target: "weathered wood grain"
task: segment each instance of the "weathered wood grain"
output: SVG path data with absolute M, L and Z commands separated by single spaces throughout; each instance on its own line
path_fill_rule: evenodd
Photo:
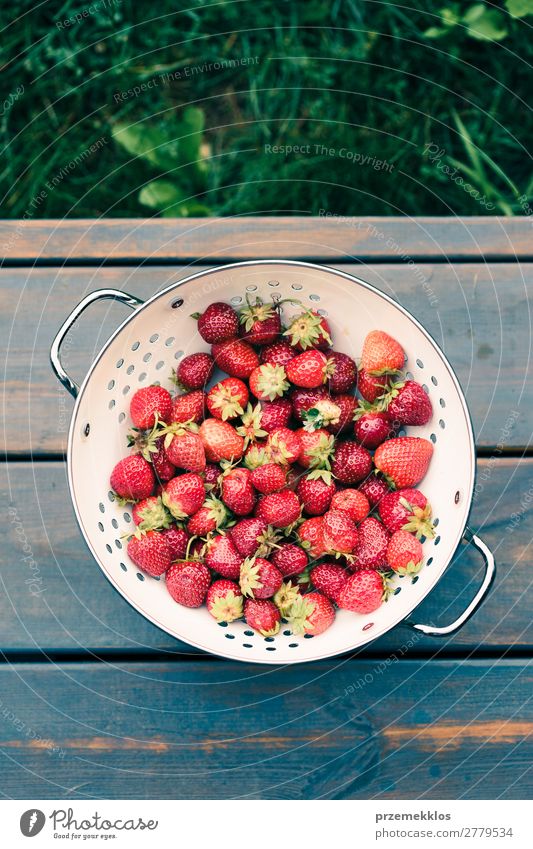
M 501 445 L 500 450 L 527 445 L 530 441 L 533 404 L 530 358 L 531 331 L 528 295 L 532 290 L 533 264 L 503 264 L 492 266 L 480 264 L 410 266 L 405 264 L 360 266 L 358 273 L 369 282 L 396 298 L 424 324 L 448 355 L 460 378 L 472 413 L 478 445 L 483 447 Z M 182 267 L 23 269 L 1 269 L 0 334 L 5 341 L 5 385 L 7 415 L 4 420 L 4 448 L 11 452 L 57 453 L 65 450 L 72 402 L 52 374 L 48 359 L 51 340 L 65 317 L 87 292 L 104 287 L 120 288 L 145 298 L 185 276 L 192 270 Z M 69 338 L 68 369 L 80 380 L 102 346 L 125 315 L 124 308 L 107 303 L 92 307 Z M 420 273 L 427 282 L 427 288 L 422 287 Z
M 277 798 L 300 799 L 336 798 L 453 799 L 530 798 L 533 787 L 531 772 L 533 717 L 530 705 L 531 673 L 522 661 L 430 662 L 401 660 L 382 671 L 374 662 L 344 662 L 264 670 L 231 663 L 110 664 L 20 665 L 0 668 L 0 745 L 4 761 L 2 793 L 13 798 Z
M 6 506 L 0 593 L 0 649 L 7 651 L 122 651 L 134 653 L 149 650 L 195 654 L 195 650 L 169 637 L 138 614 L 111 587 L 86 548 L 74 518 L 67 486 L 65 465 L 58 463 L 11 463 L 1 467 L 1 499 Z M 430 653 L 442 650 L 455 652 L 525 650 L 533 647 L 533 627 L 531 623 L 530 511 L 532 503 L 533 460 L 506 460 L 479 462 L 480 491 L 473 508 L 471 524 L 494 550 L 499 569 L 494 589 L 481 610 L 457 635 L 444 641 L 422 637 L 413 641 L 412 651 Z M 465 546 L 440 583 L 413 616 L 417 621 L 447 624 L 466 607 L 481 579 L 482 567 L 480 555 Z M 402 626 L 369 646 L 369 653 L 385 653 L 400 649 L 413 634 Z M 32 567 L 29 557 L 38 565 Z
M 208 218 L 204 219 L 136 219 L 9 221 L 0 221 L 0 255 L 10 262 L 99 262 L 103 260 L 178 262 L 200 259 L 205 261 L 273 257 L 339 261 L 351 261 L 355 259 L 397 261 L 403 255 L 415 259 L 446 261 L 448 257 L 471 260 L 532 257 L 531 220 L 526 217 L 505 218 L 493 217 L 426 217 L 411 219 L 404 217 L 348 218 L 325 211 L 321 216 Z

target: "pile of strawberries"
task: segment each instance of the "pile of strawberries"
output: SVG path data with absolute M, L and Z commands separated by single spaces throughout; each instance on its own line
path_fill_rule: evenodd
M 401 376 L 406 354 L 399 343 L 382 330 L 372 330 L 364 340 L 359 368 L 350 356 L 334 350 L 328 321 L 315 311 L 302 309 L 284 328 L 281 303 L 265 304 L 258 298 L 237 312 L 225 302 L 212 303 L 201 315 L 195 313 L 199 333 L 212 350 L 183 357 L 173 377 L 180 391 L 174 395 L 157 384 L 140 389 L 131 398 L 130 413 L 133 425 L 129 438 L 131 453 L 117 463 L 109 480 L 118 500 L 131 503 L 136 530 L 126 544 L 130 559 L 150 576 L 165 575 L 167 590 L 177 603 L 190 607 L 205 606 L 219 623 L 243 618 L 250 627 L 266 637 L 277 633 L 283 618 L 295 634 L 319 635 L 333 624 L 337 607 L 365 615 L 377 609 L 387 597 L 390 574 L 414 575 L 423 564 L 422 540 L 433 535 L 431 507 L 417 485 L 426 474 L 434 447 L 424 438 L 398 435 L 400 428 L 427 424 L 432 415 L 432 405 L 422 385 Z M 216 367 L 227 375 L 209 388 Z

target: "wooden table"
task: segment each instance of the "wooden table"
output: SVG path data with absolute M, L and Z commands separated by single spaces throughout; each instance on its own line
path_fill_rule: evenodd
M 532 401 L 530 361 L 531 325 L 528 296 L 532 283 L 532 222 L 526 219 L 346 219 L 322 218 L 121 221 L 12 222 L 0 224 L 2 337 L 6 342 L 3 490 L 6 531 L 3 535 L 0 631 L 0 745 L 3 757 L 2 794 L 17 798 L 483 798 L 530 798 L 533 789 L 529 658 L 532 654 L 530 520 L 533 497 L 533 461 L 529 453 Z M 309 259 L 354 271 L 399 300 L 432 332 L 457 370 L 472 411 L 479 452 L 478 483 L 471 521 L 496 553 L 499 574 L 489 601 L 458 635 L 440 643 L 425 637 L 405 652 L 408 631 L 399 627 L 355 657 L 286 668 L 234 664 L 203 655 L 171 639 L 141 618 L 113 591 L 88 553 L 74 519 L 66 484 L 65 449 L 71 407 L 51 373 L 48 360 L 49 343 L 63 318 L 88 291 L 103 287 L 121 288 L 144 298 L 200 266 L 266 256 Z M 464 548 L 434 593 L 418 611 L 423 620 L 448 621 L 463 608 L 480 580 L 481 563 Z M 95 310 L 79 323 L 69 354 L 69 371 L 80 378 L 122 314 L 120 308 Z

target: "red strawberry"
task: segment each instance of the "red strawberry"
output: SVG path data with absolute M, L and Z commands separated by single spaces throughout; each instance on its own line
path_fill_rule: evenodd
M 245 341 L 239 339 L 235 339 L 212 345 L 212 353 L 218 368 L 230 375 L 242 379 L 247 379 L 251 373 L 259 364 L 259 359 L 253 348 Z
M 176 377 L 178 384 L 188 390 L 200 390 L 206 385 L 212 376 L 214 365 L 213 359 L 208 353 L 196 353 L 187 356 L 181 360 L 176 371 Z
M 349 576 L 339 595 L 338 605 L 342 608 L 360 614 L 370 614 L 380 607 L 385 595 L 385 586 L 382 574 L 374 569 L 363 569 Z
M 224 421 L 238 417 L 243 415 L 249 398 L 249 393 L 246 384 L 238 378 L 230 377 L 221 381 L 211 388 L 207 395 L 207 406 L 211 415 Z
M 239 553 L 231 539 L 228 535 L 218 535 L 210 539 L 207 545 L 207 549 L 205 555 L 205 562 L 207 566 L 217 572 L 224 577 L 233 580 L 238 580 L 240 575 L 240 569 L 244 558 Z
M 359 392 L 364 399 L 371 404 L 374 404 L 377 399 L 382 396 L 389 386 L 390 376 L 386 375 L 379 376 L 370 374 L 361 368 L 358 374 L 358 380 L 357 384 Z
M 324 539 L 324 521 L 322 516 L 306 519 L 298 528 L 297 534 L 303 547 L 312 559 L 316 559 L 324 555 L 327 550 Z
M 172 425 L 173 431 L 168 433 L 165 442 L 165 449 L 168 460 L 178 468 L 197 473 L 204 471 L 206 464 L 206 456 L 204 446 L 202 440 L 198 434 L 179 425 Z
M 392 436 L 396 433 L 396 429 L 387 412 L 365 411 L 356 420 L 354 426 L 354 434 L 356 441 L 368 449 L 372 450 L 378 447 L 384 441 Z
M 428 423 L 433 414 L 431 401 L 421 385 L 413 380 L 408 380 L 403 383 L 393 384 L 388 396 L 390 400 L 387 407 L 387 413 L 391 419 L 403 425 L 420 426 Z
M 115 466 L 110 477 L 110 485 L 112 490 L 122 499 L 126 501 L 137 501 L 146 498 L 152 494 L 155 484 L 153 469 L 149 462 L 139 455 L 133 454 L 122 459 Z
M 267 363 L 276 366 L 285 366 L 295 355 L 294 349 L 287 342 L 279 341 L 262 348 L 260 355 L 261 363 Z
M 154 440 L 154 451 L 150 451 L 150 455 L 149 459 L 152 464 L 157 480 L 161 482 L 165 482 L 169 480 L 175 475 L 176 471 L 175 467 L 169 460 L 164 447 L 165 436 L 163 435 Z
M 356 385 L 357 379 L 357 367 L 355 361 L 346 354 L 334 351 L 328 352 L 328 361 L 330 366 L 329 383 L 329 391 L 334 395 L 346 393 Z
M 185 558 L 189 537 L 188 532 L 174 525 L 163 531 L 162 532 L 171 551 L 172 560 L 182 559 Z
M 297 462 L 305 468 L 329 469 L 334 447 L 334 438 L 326 429 L 319 429 L 310 432 L 304 428 L 295 432 L 300 439 L 301 451 Z
M 312 592 L 298 598 L 294 603 L 289 611 L 288 620 L 294 635 L 307 634 L 316 636 L 323 633 L 333 624 L 335 617 L 335 610 L 330 600 L 319 592 Z
M 382 499 L 379 506 L 380 519 L 391 534 L 401 529 L 413 533 L 418 537 L 424 536 L 432 539 L 435 534 L 431 520 L 432 512 L 430 505 L 423 493 L 416 489 L 410 488 L 404 488 L 387 493 Z
M 368 450 L 354 442 L 350 441 L 344 441 L 337 443 L 331 469 L 336 479 L 340 482 L 346 484 L 352 484 L 357 483 L 367 477 L 372 468 L 372 458 Z
M 255 517 L 252 517 L 239 520 L 228 532 L 230 537 L 238 552 L 244 557 L 250 557 L 254 555 L 267 556 L 270 552 L 272 546 L 276 541 L 277 537 L 272 528 L 269 528 L 265 521 Z
M 214 617 L 217 622 L 232 622 L 242 617 L 243 613 L 243 599 L 239 584 L 225 579 L 221 579 L 213 582 L 209 588 L 206 600 L 207 611 Z
M 358 532 L 355 524 L 346 512 L 332 509 L 325 513 L 323 529 L 324 531 L 324 543 L 327 551 L 337 554 L 352 554 L 358 545 Z
M 130 416 L 135 427 L 144 430 L 153 428 L 157 417 L 160 422 L 167 422 L 171 416 L 172 406 L 172 401 L 169 391 L 158 385 L 153 385 L 139 389 L 135 392 L 131 399 L 130 406 Z
M 308 563 L 308 558 L 304 549 L 297 545 L 289 543 L 283 543 L 280 547 L 274 550 L 271 557 L 272 562 L 284 577 L 299 574 L 304 571 Z
M 281 614 L 274 602 L 270 600 L 248 599 L 245 601 L 244 610 L 245 620 L 248 626 L 259 633 L 263 636 L 272 636 L 278 633 L 280 626 Z
M 361 358 L 361 366 L 367 372 L 378 374 L 395 372 L 399 370 L 403 367 L 405 359 L 405 352 L 399 343 L 384 331 L 375 330 L 368 333 L 363 343 Z
M 170 515 L 163 505 L 160 497 L 156 496 L 150 496 L 134 505 L 132 509 L 133 522 L 143 530 L 155 530 L 169 527 L 172 521 Z
M 273 600 L 281 614 L 285 619 L 289 615 L 293 605 L 301 595 L 301 587 L 292 581 L 284 581 L 278 591 L 273 595 Z
M 220 468 L 218 464 L 211 463 L 207 463 L 204 471 L 202 474 L 205 484 L 207 490 L 211 491 L 217 488 L 221 472 Z
M 326 388 L 323 386 L 315 389 L 296 389 L 291 392 L 290 397 L 294 415 L 300 422 L 304 423 L 304 413 L 308 412 L 311 408 L 315 407 L 320 400 L 332 401 L 332 400 Z
M 282 491 L 263 496 L 258 503 L 256 511 L 256 516 L 276 528 L 284 528 L 292 524 L 300 517 L 301 507 L 300 502 L 296 494 L 289 490 L 282 490 Z
M 267 456 L 274 462 L 284 465 L 291 464 L 299 460 L 301 449 L 301 441 L 298 433 L 286 427 L 279 427 L 272 431 L 267 438 L 266 447 Z
M 338 490 L 333 496 L 331 503 L 331 508 L 335 510 L 346 512 L 355 523 L 359 523 L 366 518 L 370 511 L 370 504 L 367 498 L 363 493 L 356 489 L 347 488 L 342 490 Z
M 244 596 L 261 599 L 271 598 L 281 587 L 283 580 L 281 572 L 268 560 L 261 557 L 253 557 L 245 559 L 241 567 L 240 574 L 240 587 Z
M 203 419 L 205 415 L 205 408 L 206 394 L 201 390 L 194 390 L 177 396 L 173 399 L 172 410 L 170 417 L 170 423 L 178 423 L 193 422 L 199 424 Z
M 270 494 L 278 491 L 284 487 L 286 483 L 286 468 L 274 463 L 267 463 L 252 470 L 252 483 L 256 490 L 262 494 Z
M 203 536 L 225 525 L 229 517 L 227 509 L 221 501 L 211 496 L 207 498 L 201 508 L 191 516 L 188 522 L 187 529 L 190 535 L 195 536 Z
M 398 437 L 387 441 L 378 447 L 374 456 L 374 465 L 398 488 L 413 487 L 422 480 L 426 473 L 433 453 L 433 446 L 431 442 L 423 438 L 411 437 Z
M 385 480 L 380 476 L 371 473 L 358 487 L 359 492 L 365 495 L 372 507 L 377 506 L 385 495 L 391 491 Z
M 379 569 L 385 567 L 387 562 L 387 547 L 390 536 L 388 532 L 380 522 L 375 517 L 368 517 L 360 523 L 358 528 L 359 540 L 355 552 L 355 567 L 362 569 Z
M 302 388 L 312 389 L 317 388 L 325 383 L 328 375 L 328 361 L 325 355 L 320 351 L 313 349 L 302 353 L 293 358 L 287 365 L 285 369 L 288 380 L 295 385 Z
M 172 560 L 172 553 L 163 533 L 155 530 L 148 531 L 137 531 L 135 535 L 130 538 L 127 545 L 127 552 L 133 563 L 147 573 L 153 576 L 158 576 L 162 574 L 170 567 Z
M 201 315 L 195 314 L 193 317 L 198 319 L 198 330 L 204 341 L 210 344 L 219 343 L 237 336 L 239 329 L 239 321 L 237 313 L 229 305 L 222 302 L 215 302 L 207 307 L 206 311 Z
M 257 399 L 262 400 L 268 400 L 272 402 L 277 398 L 282 396 L 289 388 L 289 384 L 286 378 L 285 370 L 283 366 L 276 366 L 268 364 L 263 364 L 256 367 L 251 373 L 249 377 L 249 382 L 250 390 Z
M 267 436 L 267 431 L 262 424 L 262 413 L 261 406 L 258 402 L 254 407 L 249 403 L 243 415 L 242 415 L 240 424 L 236 427 L 236 431 L 244 440 L 244 446 L 246 449 L 250 445 Z
M 166 574 L 166 586 L 172 598 L 181 605 L 192 608 L 201 607 L 206 597 L 210 582 L 210 576 L 208 568 L 199 561 L 192 560 L 172 564 Z
M 387 564 L 394 571 L 401 575 L 414 575 L 420 570 L 423 560 L 423 550 L 422 545 L 418 539 L 408 532 L 403 530 L 397 530 L 390 539 L 387 550 Z
M 267 345 L 276 341 L 281 333 L 281 323 L 279 309 L 273 304 L 265 304 L 258 296 L 255 304 L 248 302 L 247 306 L 241 309 L 239 317 L 241 325 L 241 335 L 249 343 L 255 345 Z
M 206 419 L 200 426 L 199 431 L 199 435 L 203 443 L 207 460 L 211 462 L 219 462 L 223 460 L 235 461 L 240 459 L 244 452 L 244 440 L 230 423 L 221 421 L 216 419 Z
M 339 419 L 327 425 L 328 431 L 336 435 L 348 430 L 351 428 L 356 407 L 358 402 L 354 396 L 346 394 L 339 394 L 334 397 L 334 403 L 340 409 Z
M 173 479 L 164 485 L 162 496 L 163 503 L 175 518 L 180 520 L 191 516 L 199 510 L 203 503 L 205 498 L 205 487 L 202 479 L 198 474 L 190 473 L 186 473 Z
M 261 404 L 261 428 L 268 433 L 270 433 L 278 428 L 287 426 L 290 420 L 292 411 L 292 405 L 289 399 L 283 398 L 279 398 L 271 402 L 265 401 Z
M 331 474 L 326 471 L 319 473 L 320 477 L 313 473 L 307 475 L 300 480 L 297 487 L 296 492 L 302 503 L 304 512 L 312 516 L 316 516 L 324 514 L 329 508 L 333 497 L 336 491 L 336 487 L 332 479 Z
M 349 574 L 344 568 L 335 563 L 330 561 L 326 561 L 315 566 L 310 573 L 310 578 L 314 587 L 330 599 L 336 602 Z
M 247 515 L 253 510 L 256 500 L 256 494 L 252 483 L 250 470 L 243 468 L 233 468 L 225 472 L 222 479 L 221 490 L 221 497 L 224 503 L 234 513 L 239 516 Z
M 308 348 L 317 348 L 323 350 L 327 350 L 332 344 L 329 325 L 326 319 L 318 313 L 312 310 L 308 310 L 294 317 L 284 335 L 289 337 L 291 344 L 300 350 L 305 350 Z

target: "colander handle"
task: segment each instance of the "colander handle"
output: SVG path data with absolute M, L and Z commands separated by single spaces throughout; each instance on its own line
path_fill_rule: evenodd
M 73 310 L 61 326 L 53 341 L 50 352 L 51 365 L 58 379 L 72 396 L 76 398 L 79 392 L 79 386 L 69 376 L 61 363 L 60 354 L 62 344 L 72 326 L 89 305 L 101 300 L 111 300 L 120 302 L 134 309 L 142 305 L 143 301 L 134 296 L 118 290 L 110 289 L 101 289 L 88 294 Z
M 457 619 L 449 625 L 440 627 L 422 624 L 416 624 L 409 620 L 404 620 L 406 624 L 416 631 L 429 636 L 442 637 L 454 634 L 466 623 L 481 605 L 489 591 L 496 573 L 496 566 L 493 554 L 484 542 L 467 527 L 463 538 L 476 547 L 481 553 L 485 562 L 485 572 L 482 583 L 472 601 Z

